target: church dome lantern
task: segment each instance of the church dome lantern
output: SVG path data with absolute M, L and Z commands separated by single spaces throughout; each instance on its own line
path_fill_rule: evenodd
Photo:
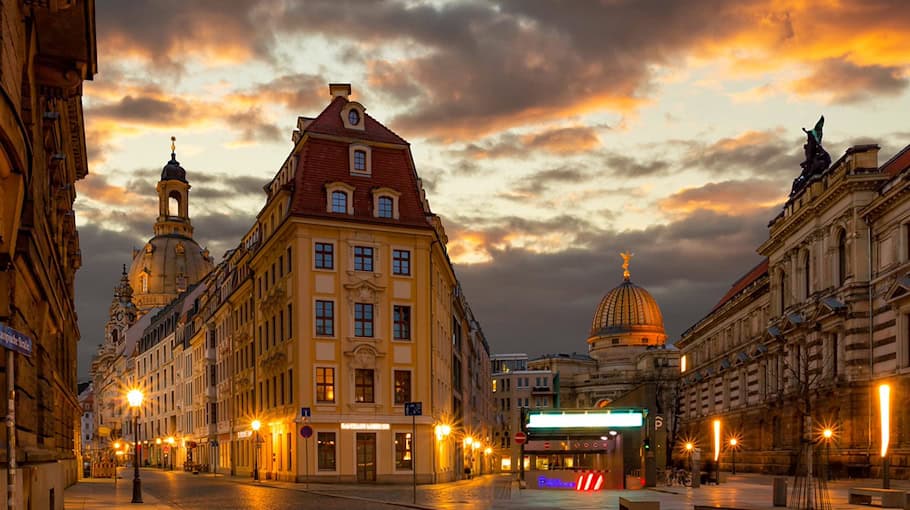
M 636 346 L 640 349 L 665 343 L 667 336 L 665 330 L 661 311 L 656 301 L 648 291 L 632 282 L 629 270 L 629 263 L 632 253 L 622 253 L 623 260 L 624 278 L 622 283 L 605 294 L 595 311 L 588 339 L 589 348 L 592 356 L 596 358 L 609 357 L 614 348 Z M 618 349 L 624 352 L 623 356 L 627 356 L 626 349 Z
M 132 299 L 141 315 L 153 308 L 165 305 L 209 273 L 213 267 L 213 261 L 208 251 L 199 246 L 193 238 L 193 228 L 189 213 L 189 196 L 190 186 L 186 176 L 186 170 L 176 161 L 175 138 L 171 136 L 171 159 L 163 168 L 161 178 L 156 187 L 159 201 L 159 213 L 154 226 L 154 237 L 148 240 L 143 249 L 134 250 L 128 277 L 133 292 Z

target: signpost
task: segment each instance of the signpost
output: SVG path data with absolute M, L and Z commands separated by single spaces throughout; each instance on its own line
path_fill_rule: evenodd
M 521 445 L 525 444 L 527 440 L 527 435 L 523 432 L 520 431 L 514 434 L 514 440 L 517 444 Z
M 413 497 L 413 502 L 416 506 L 416 494 L 417 480 L 416 476 L 417 466 L 416 457 L 415 453 L 417 440 L 416 435 L 416 417 L 422 415 L 422 402 L 406 402 L 404 408 L 405 412 L 405 416 L 411 416 L 412 418 L 411 456 L 412 465 L 413 481 L 412 493 Z
M 313 434 L 313 428 L 309 425 L 305 425 L 300 428 L 300 435 L 304 438 L 305 454 L 305 487 L 308 488 L 308 479 L 309 473 L 308 462 L 309 458 L 308 449 L 308 440 Z
M 313 434 L 313 428 L 308 423 L 311 416 L 311 409 L 308 407 L 301 407 L 301 411 L 300 415 L 302 420 L 305 424 L 300 430 L 300 434 L 303 438 L 305 450 L 305 488 L 308 489 L 309 467 L 309 450 L 308 446 L 309 442 L 308 440 Z
M 15 510 L 15 491 L 16 455 L 15 451 L 16 443 L 15 410 L 15 351 L 30 357 L 32 353 L 33 343 L 30 337 L 4 324 L 0 324 L 0 346 L 7 348 L 7 356 L 8 410 L 7 420 L 8 432 L 8 463 L 7 478 L 8 510 Z

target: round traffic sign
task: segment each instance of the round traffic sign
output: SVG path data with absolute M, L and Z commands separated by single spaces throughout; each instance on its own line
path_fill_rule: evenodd
M 526 442 L 527 438 L 526 433 L 520 431 L 514 434 L 514 440 L 518 445 L 522 444 Z
M 304 438 L 308 438 L 312 436 L 313 435 L 313 431 L 312 427 L 308 425 L 304 425 L 300 430 L 300 435 Z

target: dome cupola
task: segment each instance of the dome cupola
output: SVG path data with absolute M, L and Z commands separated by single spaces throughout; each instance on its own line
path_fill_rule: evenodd
M 624 278 L 622 283 L 608 292 L 602 299 L 595 312 L 587 342 L 592 356 L 596 358 L 610 357 L 620 354 L 613 348 L 636 346 L 640 348 L 644 347 L 665 344 L 666 336 L 662 315 L 658 304 L 649 292 L 631 282 L 629 264 L 632 253 L 621 253 L 623 260 Z M 624 352 L 623 356 L 628 356 L 624 349 L 619 349 Z
M 182 181 L 182 182 L 187 183 L 186 176 L 186 171 L 176 159 L 175 148 L 175 142 L 176 138 L 172 136 L 171 139 L 172 142 L 171 147 L 172 151 L 171 154 L 171 158 L 162 169 L 161 181 L 174 180 Z

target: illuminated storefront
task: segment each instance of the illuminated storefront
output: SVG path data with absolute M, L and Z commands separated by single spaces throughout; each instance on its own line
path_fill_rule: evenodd
M 625 474 L 642 467 L 641 456 L 642 430 L 645 423 L 645 412 L 640 409 L 601 409 L 597 410 L 534 411 L 527 412 L 525 425 L 528 439 L 524 447 L 527 488 L 537 489 L 592 490 L 627 488 Z

